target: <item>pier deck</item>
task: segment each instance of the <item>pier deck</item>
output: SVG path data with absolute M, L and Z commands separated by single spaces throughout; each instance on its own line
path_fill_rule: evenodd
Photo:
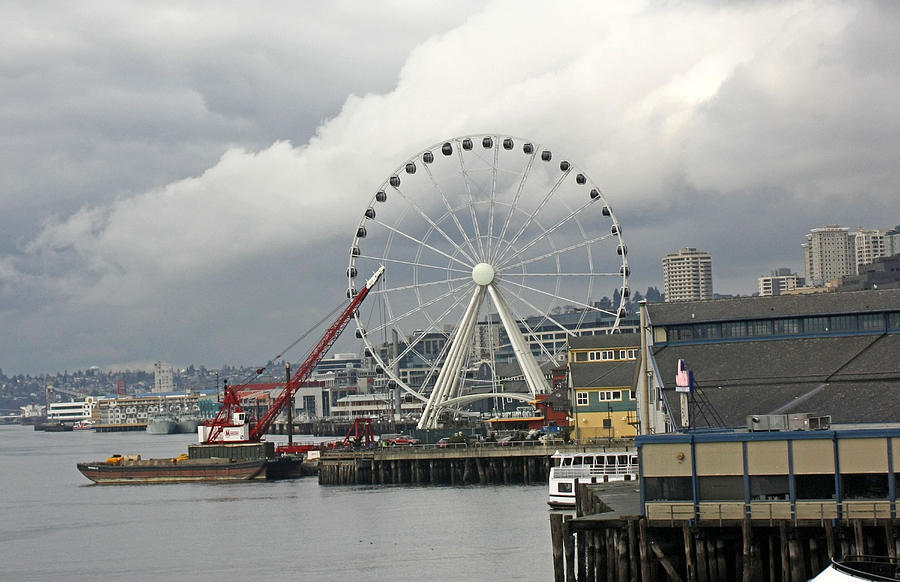
M 379 447 L 357 451 L 329 451 L 324 453 L 319 463 L 319 483 L 325 485 L 370 484 L 514 484 L 547 483 L 554 453 L 581 451 L 581 447 L 559 445 L 503 446 L 483 445 L 452 447 L 416 446 Z M 620 450 L 614 447 L 608 450 Z
M 724 511 L 707 519 L 649 518 L 640 514 L 640 497 L 634 482 L 597 485 L 580 484 L 576 490 L 576 512 L 551 512 L 550 519 L 555 582 L 589 581 L 594 582 L 628 580 L 643 582 L 662 580 L 701 582 L 724 580 L 742 580 L 746 582 L 804 582 L 825 568 L 833 558 L 852 555 L 881 555 L 896 558 L 900 553 L 900 519 L 882 516 L 875 507 L 868 514 L 841 512 L 843 518 L 800 519 L 795 516 L 733 519 Z

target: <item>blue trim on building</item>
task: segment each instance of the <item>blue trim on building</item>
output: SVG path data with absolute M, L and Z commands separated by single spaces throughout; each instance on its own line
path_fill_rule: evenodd
M 747 440 L 741 443 L 742 450 L 743 470 L 744 502 L 745 504 L 745 512 L 747 511 L 747 507 L 751 501 L 751 492 L 750 483 L 749 466 L 747 444 Z
M 699 491 L 699 481 L 697 473 L 696 454 L 696 442 L 692 434 L 691 436 L 690 444 L 692 480 L 692 491 L 694 511 L 695 516 L 698 514 L 700 498 Z
M 794 471 L 793 446 L 793 440 L 788 440 L 787 443 L 788 465 L 788 484 L 789 500 L 791 504 L 791 510 L 793 515 L 795 512 L 795 506 L 797 498 L 796 493 L 796 487 Z
M 812 339 L 855 336 L 885 335 L 900 334 L 900 329 L 890 329 L 886 330 L 855 330 L 851 331 L 808 334 L 773 335 L 759 336 L 745 336 L 722 338 L 708 338 L 684 340 L 669 340 L 665 342 L 655 342 L 654 347 L 697 345 L 752 342 L 761 341 L 771 341 L 795 339 Z
M 840 473 L 840 458 L 837 433 L 833 433 L 832 435 L 834 466 L 834 476 L 835 500 L 837 504 L 837 515 L 838 519 L 843 517 L 842 505 L 843 501 Z
M 711 432 L 671 433 L 652 435 L 636 436 L 635 443 L 638 448 L 645 443 L 731 442 L 754 441 L 797 440 L 870 438 L 877 437 L 893 437 L 900 438 L 900 425 L 895 428 L 876 428 L 838 429 L 807 431 L 773 431 L 739 432 L 726 430 Z
M 892 519 L 896 518 L 896 510 L 895 503 L 896 499 L 895 478 L 895 474 L 892 442 L 888 441 L 888 447 L 887 451 L 888 459 L 888 484 L 889 496 L 891 503 L 891 517 Z

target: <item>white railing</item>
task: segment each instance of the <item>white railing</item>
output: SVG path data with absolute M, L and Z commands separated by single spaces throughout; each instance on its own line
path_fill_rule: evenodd
M 638 474 L 638 464 L 626 464 L 628 465 L 580 466 L 564 466 L 551 468 L 551 478 L 589 478 L 593 476 L 633 474 Z

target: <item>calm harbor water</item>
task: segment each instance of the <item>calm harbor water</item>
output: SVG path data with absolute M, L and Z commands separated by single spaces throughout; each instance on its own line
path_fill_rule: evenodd
M 346 582 L 352 579 L 395 582 L 410 581 L 553 580 L 546 486 L 438 487 L 319 487 L 315 478 L 270 482 L 116 486 L 94 486 L 74 468 L 77 461 L 102 459 L 113 453 L 138 453 L 145 457 L 170 457 L 186 451 L 193 435 L 149 435 L 145 433 L 38 433 L 30 427 L 0 426 L 0 578 L 7 580 L 57 580 L 88 576 L 93 580 L 260 580 L 301 576 L 307 580 Z

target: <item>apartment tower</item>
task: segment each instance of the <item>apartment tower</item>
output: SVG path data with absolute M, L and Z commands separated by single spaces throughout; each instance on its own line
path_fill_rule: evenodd
M 704 300 L 713 298 L 712 271 L 712 259 L 709 253 L 692 248 L 684 248 L 676 253 L 667 255 L 663 258 L 664 290 L 666 302 Z
M 154 363 L 154 387 L 153 392 L 158 393 L 172 392 L 175 389 L 174 384 L 174 375 L 173 366 L 170 364 L 159 362 Z
M 844 276 L 856 274 L 856 258 L 854 237 L 850 235 L 848 228 L 835 225 L 812 229 L 806 236 L 807 242 L 802 245 L 806 270 L 806 285 L 821 287 L 834 280 Z

